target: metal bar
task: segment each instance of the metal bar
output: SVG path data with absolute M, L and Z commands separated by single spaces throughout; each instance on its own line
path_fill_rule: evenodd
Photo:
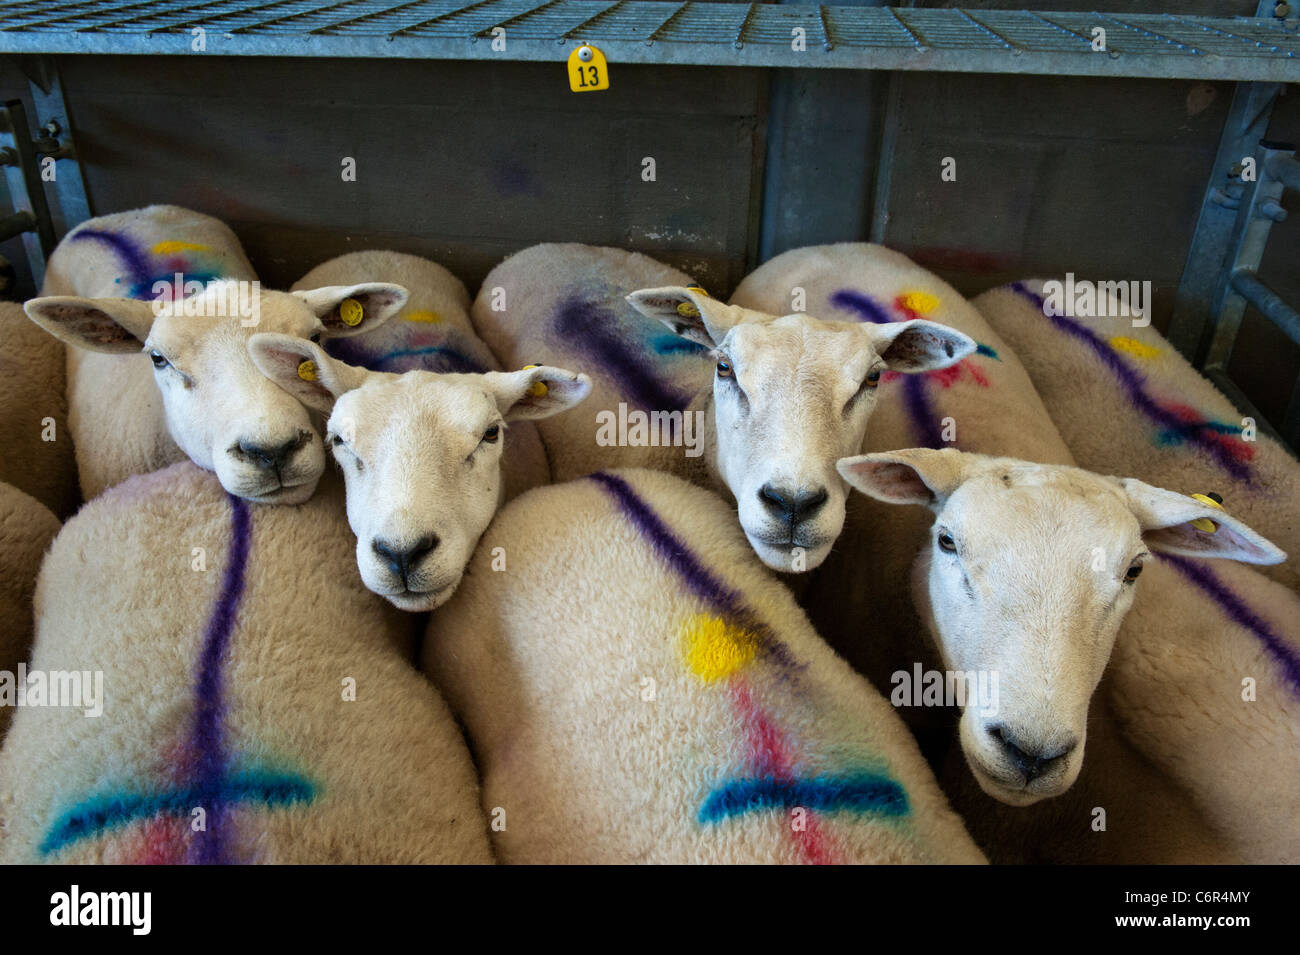
M 1239 269 L 1233 273 L 1231 280 L 1233 289 L 1288 336 L 1294 342 L 1300 346 L 1300 314 L 1294 309 L 1250 269 Z
M 869 240 L 882 245 L 886 239 L 889 217 L 889 202 L 892 183 L 892 174 L 901 117 L 901 82 L 898 76 L 890 74 L 884 96 L 886 102 L 884 119 L 881 128 L 880 146 L 877 152 L 877 163 L 871 196 L 871 222 Z
M 36 227 L 36 218 L 32 213 L 24 210 L 9 214 L 0 219 L 0 243 L 21 234 L 34 231 Z
M 16 212 L 30 214 L 35 219 L 35 229 L 21 234 L 34 282 L 39 286 L 43 281 L 46 258 L 53 249 L 55 242 L 49 210 L 41 183 L 31 132 L 23 105 L 20 100 L 11 100 L 5 104 L 0 125 L 0 150 L 7 148 L 12 155 L 12 162 L 4 166 L 4 174 L 11 201 Z
M 1203 54 L 1207 52 L 1156 32 L 1124 22 L 1113 16 L 1094 13 L 1094 15 L 1111 21 L 1128 30 L 1169 43 L 1177 48 L 1187 50 L 1193 53 Z M 1113 49 L 1107 38 L 1107 49 Z
M 733 45 L 738 49 L 743 48 L 744 36 L 746 31 L 749 27 L 753 19 L 758 6 L 756 3 L 750 3 L 746 14 L 733 39 Z
M 927 45 L 915 31 L 906 23 L 902 19 L 894 8 L 887 7 L 886 9 L 897 25 L 905 31 L 911 39 L 916 50 L 926 50 L 930 48 Z
M 22 64 L 24 71 L 28 75 L 35 120 L 40 129 L 54 129 L 53 135 L 59 139 L 61 147 L 55 158 L 54 181 L 56 205 L 54 225 L 58 236 L 91 217 L 91 203 L 79 160 L 73 134 L 73 119 L 65 100 L 60 76 L 56 65 L 47 57 L 36 61 Z
M 818 3 L 817 7 L 819 22 L 823 37 L 823 49 L 829 51 L 833 49 L 833 45 L 830 36 L 826 15 L 826 9 L 824 5 Z
M 579 31 L 587 27 L 591 24 L 599 20 L 607 14 L 623 6 L 629 0 L 615 0 L 615 2 L 603 8 L 603 9 L 581 21 L 577 24 L 565 31 L 557 40 L 561 43 Z
M 1007 49 L 1019 52 L 1023 52 L 1021 47 L 1013 43 L 1002 34 L 983 23 L 978 20 L 964 9 L 957 8 L 956 11 L 972 24 L 985 33 L 991 36 L 997 40 Z
M 483 37 L 491 34 L 491 31 L 499 27 L 503 28 L 508 25 L 533 16 L 540 12 L 561 2 L 561 0 L 545 0 L 535 6 L 484 28 L 476 33 L 475 37 Z
M 1230 170 L 1246 157 L 1254 156 L 1258 142 L 1265 136 L 1274 103 L 1281 87 L 1270 84 L 1242 84 L 1235 89 L 1207 186 L 1193 237 L 1189 246 L 1167 334 L 1170 343 L 1193 364 L 1199 366 L 1204 363 L 1214 329 L 1219 288 L 1223 281 L 1229 255 L 1239 237 L 1238 214 L 1218 201 L 1230 183 Z M 1236 187 L 1248 191 L 1242 183 L 1235 183 Z
M 1267 164 L 1267 171 L 1271 176 L 1279 181 L 1287 188 L 1294 190 L 1300 190 L 1300 162 L 1293 157 L 1282 154 L 1277 154 L 1269 157 Z
M 1033 11 L 1025 11 L 1030 16 L 1056 29 L 1057 30 L 1075 37 L 1085 44 L 1091 52 L 1092 38 L 1063 26 L 1057 23 L 1040 13 Z
M 689 0 L 684 0 L 676 9 L 653 30 L 644 40 L 645 44 L 650 44 L 654 42 L 665 29 L 682 13 L 686 10 L 689 5 Z

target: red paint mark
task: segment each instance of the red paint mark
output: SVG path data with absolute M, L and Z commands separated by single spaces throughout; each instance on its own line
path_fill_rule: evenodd
M 986 388 L 990 386 L 990 382 L 982 370 L 969 359 L 963 359 L 956 364 L 945 368 L 920 373 L 926 380 L 935 382 L 947 389 L 968 375 L 974 383 L 981 387 Z M 882 381 L 892 381 L 902 376 L 900 372 L 888 371 L 882 374 Z
M 1257 448 L 1237 435 L 1235 426 L 1232 433 L 1226 433 L 1219 428 L 1232 427 L 1225 423 L 1207 419 L 1197 408 L 1175 401 L 1165 400 L 1160 403 L 1167 412 L 1190 425 L 1201 434 L 1202 438 L 1222 448 L 1238 462 L 1247 462 L 1253 460 Z
M 158 816 L 143 824 L 141 832 L 141 846 L 131 863 L 142 865 L 174 865 L 180 863 L 182 842 L 186 821 Z
M 768 776 L 784 782 L 793 782 L 795 777 L 792 757 L 785 737 L 763 710 L 755 703 L 748 685 L 742 679 L 734 678 L 730 686 L 733 701 L 745 726 L 756 776 Z M 791 834 L 807 863 L 817 865 L 835 864 L 835 860 L 827 845 L 819 822 L 810 811 L 805 811 L 805 827 L 802 831 L 791 829 Z
M 921 314 L 907 305 L 904 296 L 900 295 L 895 298 L 893 304 L 894 308 L 905 315 L 908 320 L 917 320 L 923 318 Z

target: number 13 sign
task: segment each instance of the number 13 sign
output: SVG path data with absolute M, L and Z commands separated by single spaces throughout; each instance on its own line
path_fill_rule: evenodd
M 584 44 L 574 49 L 569 56 L 567 64 L 571 91 L 580 92 L 607 90 L 610 86 L 608 67 L 604 54 L 597 48 L 588 44 Z

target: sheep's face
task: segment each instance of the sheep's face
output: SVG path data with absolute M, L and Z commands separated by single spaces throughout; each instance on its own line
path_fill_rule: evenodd
M 589 379 L 557 368 L 539 367 L 513 373 L 449 374 L 415 371 L 398 374 L 370 372 L 334 360 L 315 344 L 283 335 L 257 335 L 249 344 L 250 354 L 269 379 L 311 407 L 330 411 L 325 438 L 345 477 L 348 520 L 357 538 L 357 562 L 364 585 L 405 611 L 425 611 L 437 607 L 452 595 L 479 539 L 500 504 L 502 484 L 501 461 L 509 421 L 550 416 L 581 401 L 591 391 Z M 306 361 L 312 362 L 308 380 L 300 372 Z
M 125 299 L 89 299 L 61 296 L 32 300 L 25 308 L 35 321 L 69 343 L 97 350 L 128 354 L 143 350 L 159 390 L 169 435 L 193 462 L 216 473 L 224 488 L 236 496 L 263 503 L 300 503 L 311 496 L 324 469 L 325 458 L 320 438 L 303 404 L 267 380 L 251 361 L 247 345 L 254 333 L 271 331 L 307 341 L 372 328 L 398 311 L 406 298 L 405 290 L 391 285 L 336 287 L 299 293 L 266 292 L 245 283 L 219 280 L 187 299 L 149 303 Z M 344 323 L 338 313 L 341 301 L 352 298 L 363 312 L 355 326 Z
M 683 337 L 710 347 L 717 362 L 712 385 L 712 440 L 708 450 L 710 464 L 736 499 L 741 526 L 759 558 L 775 570 L 800 572 L 818 567 L 843 528 L 847 487 L 835 470 L 836 461 L 861 449 L 883 371 L 917 372 L 950 365 L 975 350 L 975 342 L 948 327 L 922 321 L 878 325 L 820 320 L 800 313 L 778 317 L 718 302 L 693 289 L 666 288 L 639 291 L 627 298 L 640 311 L 663 321 Z
M 979 700 L 966 699 L 959 726 L 960 741 L 971 771 L 987 794 L 1012 805 L 1027 805 L 1067 790 L 1082 766 L 1089 702 L 1102 676 L 1122 620 L 1132 605 L 1142 569 L 1154 551 L 1234 558 L 1259 563 L 1275 563 L 1286 556 L 1241 523 L 1194 499 L 1135 481 L 1103 477 L 1077 469 L 945 451 L 911 450 L 858 457 L 841 463 L 841 474 L 867 494 L 887 502 L 928 504 L 937 515 L 917 564 L 914 591 L 948 670 L 976 676 L 965 685 L 997 688 Z M 1217 531 L 1209 534 L 1188 522 L 1205 518 L 1213 520 Z

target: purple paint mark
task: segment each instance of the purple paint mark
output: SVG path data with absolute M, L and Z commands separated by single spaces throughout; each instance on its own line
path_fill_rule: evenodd
M 919 446 L 940 450 L 948 445 L 943 440 L 937 421 L 937 417 L 925 387 L 924 376 L 917 374 L 902 375 L 903 401 Z M 829 300 L 835 307 L 854 312 L 861 320 L 877 324 L 891 323 L 895 320 L 885 308 L 868 295 L 853 289 L 842 289 L 832 294 Z
M 1180 433 L 1210 455 L 1220 467 L 1235 478 L 1249 484 L 1253 483 L 1251 468 L 1237 459 L 1228 448 L 1200 430 L 1188 431 L 1186 421 L 1156 401 L 1147 391 L 1145 377 L 1131 367 L 1100 338 L 1085 326 L 1064 315 L 1048 315 L 1044 298 L 1031 290 L 1020 281 L 1008 286 L 1015 292 L 1033 303 L 1038 310 L 1059 329 L 1086 344 L 1119 381 L 1130 401 L 1138 410 L 1167 431 Z
M 232 509 L 231 528 L 231 549 L 217 601 L 207 626 L 199 659 L 196 692 L 196 712 L 191 744 L 197 762 L 194 789 L 201 796 L 200 803 L 208 809 L 207 831 L 198 833 L 198 863 L 203 864 L 223 864 L 226 860 L 223 826 L 225 807 L 223 789 L 228 769 L 224 744 L 223 721 L 225 713 L 222 667 L 234 629 L 237 612 L 245 587 L 245 574 L 250 546 L 251 521 L 249 508 L 244 500 L 228 494 Z
M 1210 569 L 1202 563 L 1182 556 L 1159 552 L 1156 557 L 1170 564 L 1218 605 L 1225 615 L 1236 624 L 1250 631 L 1264 646 L 1268 652 L 1282 667 L 1285 681 L 1290 685 L 1293 694 L 1300 698 L 1300 659 L 1283 638 L 1276 633 L 1268 623 L 1257 615 Z
M 729 618 L 758 637 L 765 651 L 770 654 L 782 665 L 791 669 L 803 669 L 803 665 L 797 663 L 767 625 L 750 610 L 741 594 L 713 575 L 623 478 L 604 472 L 597 472 L 588 476 L 610 495 L 624 514 L 650 544 L 656 553 L 682 580 L 690 591 L 721 615 Z
M 860 320 L 878 324 L 892 323 L 896 320 L 887 309 L 867 294 L 853 289 L 842 289 L 832 294 L 828 300 L 830 304 L 843 310 L 854 312 Z
M 652 369 L 646 367 L 646 356 L 627 345 L 617 334 L 618 321 L 614 312 L 600 303 L 576 297 L 564 301 L 557 310 L 553 324 L 554 333 L 565 342 L 565 347 L 575 349 L 589 362 L 599 366 L 633 404 L 646 411 L 682 411 L 689 405 L 692 396 L 678 391 L 659 379 Z
M 132 298 L 142 298 L 141 291 L 149 285 L 150 271 L 148 262 L 144 254 L 129 238 L 106 230 L 90 229 L 81 229 L 70 236 L 71 241 L 93 240 L 108 246 L 119 258 L 132 278 Z
M 901 382 L 903 390 L 904 403 L 919 445 L 932 449 L 943 449 L 949 445 L 943 440 L 937 421 L 937 415 L 927 393 L 924 376 L 919 374 L 907 374 L 902 377 Z

